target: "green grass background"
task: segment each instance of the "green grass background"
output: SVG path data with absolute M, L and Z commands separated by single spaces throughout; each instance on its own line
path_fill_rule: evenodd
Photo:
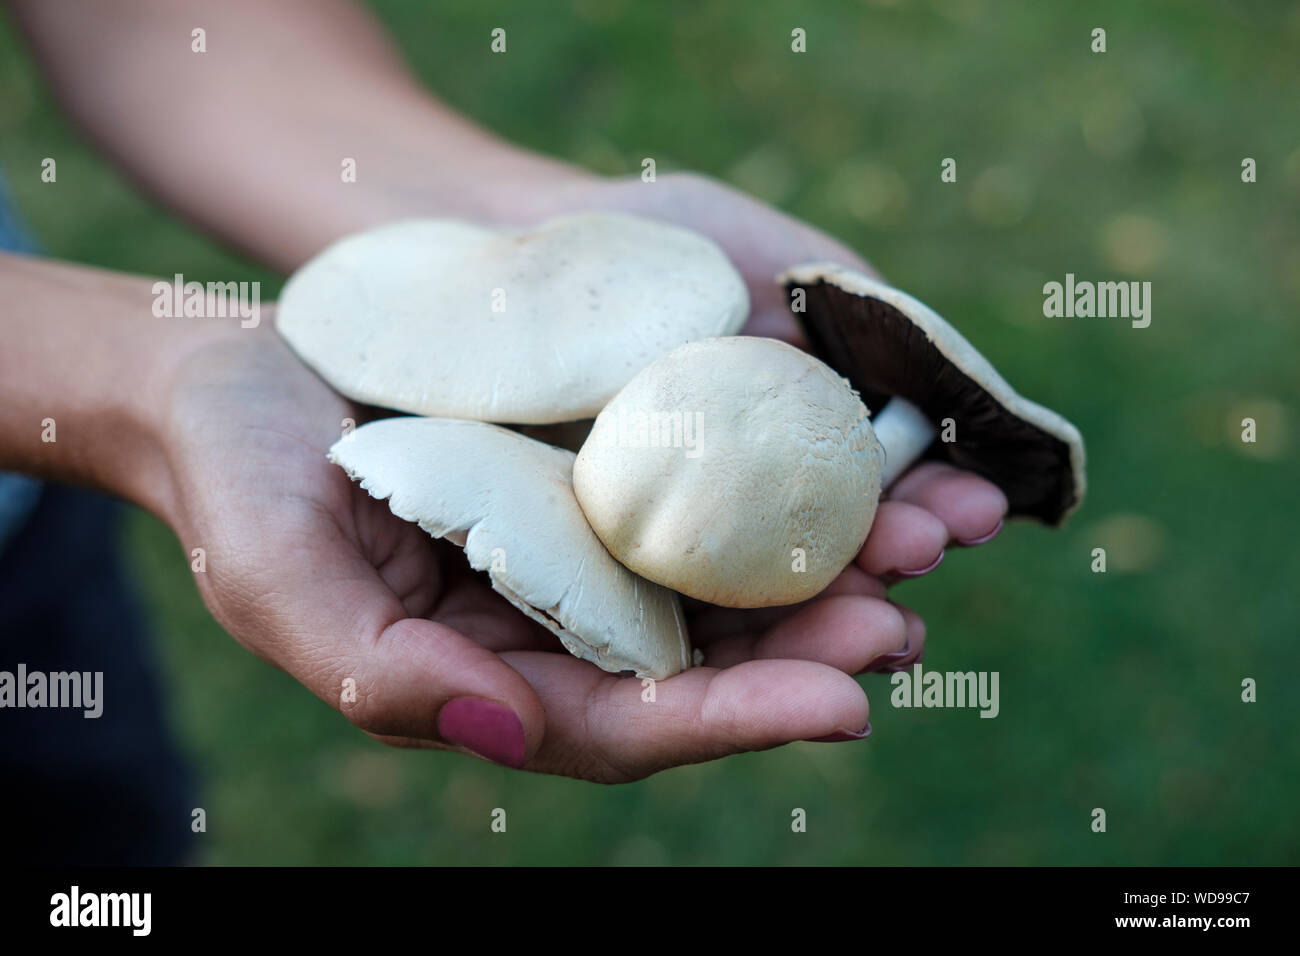
M 953 320 L 1021 391 L 1075 420 L 1088 441 L 1090 497 L 1062 532 L 1015 525 L 978 552 L 951 551 L 940 573 L 896 590 L 929 621 L 928 668 L 1001 672 L 1001 717 L 982 721 L 973 710 L 893 710 L 886 677 L 864 677 L 876 733 L 865 743 L 796 746 L 663 773 L 639 784 L 613 788 L 510 772 L 451 755 L 392 751 L 371 742 L 291 680 L 247 655 L 207 617 L 171 533 L 144 515 L 133 519 L 128 551 L 155 612 L 177 726 L 205 776 L 208 828 L 202 860 L 213 863 L 1223 864 L 1300 862 L 1296 528 L 1300 273 L 1300 4 L 1279 2 L 1038 4 L 959 0 L 876 3 L 645 3 L 587 0 L 567 4 L 374 2 L 421 77 L 447 101 L 509 138 L 612 174 L 638 173 L 642 156 L 724 178 L 845 239 L 896 282 Z M 239 259 L 134 193 L 60 118 L 9 24 L 0 25 L 0 160 L 27 219 L 53 256 L 143 273 L 263 280 L 268 297 L 283 280 Z M 1069 272 L 1083 279 L 1151 280 L 1154 322 L 1144 331 L 1120 321 L 1044 319 L 1041 286 Z M 58 193 L 39 183 L 39 160 L 60 156 Z M 509 30 L 509 54 L 488 54 L 490 29 Z M 1242 445 L 1239 421 L 1258 418 L 1259 443 Z M 1090 572 L 1091 549 L 1108 548 L 1109 573 Z M 808 53 L 790 53 L 792 27 L 808 30 Z M 957 158 L 958 182 L 940 183 L 941 158 Z M 508 833 L 489 832 L 492 808 L 508 810 Z M 808 810 L 808 833 L 790 832 L 793 807 Z M 1242 678 L 1259 681 L 1259 702 L 1240 701 Z M 1259 182 L 1242 184 L 1241 159 L 1256 158 Z M 1090 31 L 1107 29 L 1108 53 L 1090 52 Z M 1107 809 L 1108 832 L 1091 832 L 1092 808 Z

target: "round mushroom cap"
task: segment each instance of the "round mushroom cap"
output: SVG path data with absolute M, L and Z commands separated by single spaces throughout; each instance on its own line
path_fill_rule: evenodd
M 611 557 L 589 526 L 572 493 L 571 474 L 574 455 L 503 428 L 479 422 L 402 417 L 368 423 L 334 444 L 328 455 L 374 498 L 387 500 L 393 514 L 463 548 L 473 569 L 487 572 L 492 587 L 525 614 L 551 631 L 571 653 L 610 672 L 635 671 L 637 676 L 664 679 L 691 666 L 692 657 L 678 596 L 633 574 Z
M 599 415 L 574 465 L 574 491 L 593 529 L 617 560 L 648 579 L 698 599 L 731 608 L 794 604 L 819 594 L 859 552 L 872 523 L 879 494 L 883 455 L 862 402 L 846 381 L 813 356 L 774 339 L 727 336 L 686 344 L 657 359 L 628 383 Z
M 641 367 L 682 342 L 738 331 L 749 311 L 745 283 L 718 246 L 698 233 L 627 215 L 592 213 L 557 218 L 530 229 L 500 232 L 450 220 L 415 220 L 392 223 L 337 241 L 298 270 L 287 283 L 277 307 L 277 328 L 300 357 L 338 391 L 356 401 L 421 415 L 523 424 L 543 424 L 591 418 Z
M 921 302 L 864 274 L 832 263 L 813 263 L 795 267 L 778 278 L 784 285 L 814 352 L 847 378 L 871 406 L 880 409 L 892 396 L 901 396 L 920 408 L 933 424 L 950 417 L 955 423 L 955 442 L 933 441 L 924 457 L 945 460 L 998 484 L 1008 498 L 1010 516 L 1030 517 L 1055 527 L 1080 505 L 1086 492 L 1085 451 L 1082 438 L 1076 427 L 1056 413 L 1019 395 L 957 330 Z

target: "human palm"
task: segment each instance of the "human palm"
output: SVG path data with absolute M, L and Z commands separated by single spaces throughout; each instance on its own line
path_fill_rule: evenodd
M 996 488 L 944 465 L 924 465 L 905 477 L 881 508 L 859 558 L 818 598 L 793 607 L 737 611 L 687 602 L 690 636 L 706 663 L 649 688 L 569 656 L 554 637 L 499 597 L 453 546 L 437 542 L 353 485 L 325 456 L 349 419 L 358 423 L 375 414 L 346 402 L 303 365 L 265 322 L 260 329 L 235 331 L 194 351 L 176 373 L 170 412 L 173 491 L 169 518 L 186 548 L 206 551 L 206 570 L 197 576 L 204 600 L 222 626 L 253 652 L 284 669 L 367 733 L 393 744 L 466 750 L 512 766 L 606 782 L 634 780 L 668 767 L 804 739 L 859 737 L 867 727 L 867 698 L 852 676 L 877 661 L 906 664 L 923 650 L 924 628 L 915 614 L 887 601 L 882 576 L 931 565 L 949 539 L 975 537 L 997 524 L 1005 504 Z M 755 303 L 754 333 L 798 338 L 792 322 L 758 280 L 768 270 L 759 234 L 764 207 L 711 194 L 711 203 L 742 202 L 721 219 L 743 235 L 750 251 L 729 249 L 751 285 Z M 717 213 L 693 191 L 648 214 L 676 220 Z M 606 192 L 585 201 L 618 207 L 626 197 Z

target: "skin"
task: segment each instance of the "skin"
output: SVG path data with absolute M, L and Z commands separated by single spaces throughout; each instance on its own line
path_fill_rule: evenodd
M 497 702 L 519 717 L 526 744 L 511 765 L 604 782 L 632 781 L 666 768 L 833 734 L 858 734 L 867 726 L 868 700 L 853 676 L 885 655 L 904 667 L 924 653 L 925 629 L 918 615 L 887 599 L 886 582 L 934 563 L 952 541 L 980 539 L 998 525 L 1007 505 L 997 487 L 933 462 L 909 471 L 880 506 L 871 534 L 854 564 L 819 598 L 794 607 L 741 611 L 689 604 L 692 637 L 709 663 L 659 684 L 655 705 L 642 704 L 640 682 L 617 678 L 565 654 L 551 635 L 516 612 L 467 569 L 460 550 L 436 542 L 357 489 L 324 456 L 347 417 L 362 422 L 383 413 L 356 407 L 330 390 L 275 336 L 267 307 L 255 330 L 214 319 L 155 319 L 150 279 L 0 255 L 0 466 L 98 487 L 147 508 L 173 527 L 185 552 L 204 547 L 208 571 L 194 575 L 204 601 L 223 627 L 253 653 L 284 669 L 367 733 L 391 744 L 470 751 L 444 740 L 438 721 L 445 703 L 465 697 Z M 380 28 L 359 8 L 334 0 L 225 0 L 218 6 L 163 0 L 32 0 L 11 5 L 71 117 L 141 186 L 200 226 L 273 266 L 289 270 L 338 236 L 401 216 L 445 214 L 493 224 L 528 224 L 570 210 L 611 209 L 658 218 L 708 234 L 724 248 L 748 281 L 755 311 L 746 332 L 798 342 L 798 333 L 772 278 L 791 263 L 826 258 L 866 270 L 867 264 L 833 239 L 717 182 L 694 175 L 661 175 L 656 183 L 601 179 L 494 139 L 436 102 L 411 79 Z M 188 43 L 193 25 L 204 24 L 222 77 L 214 84 Z M 341 156 L 358 158 L 358 183 L 339 183 Z M 340 703 L 340 686 L 348 676 L 357 681 L 357 702 Z M 39 441 L 46 416 L 58 422 L 58 442 Z

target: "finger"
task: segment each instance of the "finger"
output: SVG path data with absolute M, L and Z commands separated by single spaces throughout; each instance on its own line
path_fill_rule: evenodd
M 944 524 L 949 538 L 958 544 L 969 545 L 981 543 L 996 534 L 1008 508 L 1006 496 L 997 486 L 971 473 L 942 462 L 927 461 L 920 464 L 906 473 L 889 491 L 889 500 L 909 503 L 927 510 Z
M 892 605 L 902 614 L 906 627 L 906 641 L 902 650 L 894 654 L 886 655 L 878 659 L 868 666 L 867 671 L 886 673 L 908 669 L 924 657 L 927 630 L 922 618 L 908 607 L 896 603 Z
M 888 590 L 879 578 L 863 572 L 857 565 L 850 563 L 831 584 L 818 595 L 816 599 L 846 595 L 885 598 Z
M 949 537 L 946 524 L 925 508 L 902 501 L 882 501 L 879 505 L 868 537 L 855 559 L 857 566 L 870 575 L 895 575 L 903 577 L 919 576 L 933 569 L 941 559 Z
M 906 625 L 906 639 L 902 650 L 882 655 L 874 660 L 863 669 L 887 673 L 908 669 L 924 657 L 926 633 L 926 627 L 922 619 L 911 609 L 902 605 L 893 605 L 902 616 Z M 377 737 L 381 742 L 394 746 L 412 748 L 430 748 L 447 749 L 444 745 L 431 741 L 397 737 Z
M 354 724 L 371 734 L 411 737 L 445 744 L 508 766 L 521 767 L 544 733 L 545 713 L 528 684 L 497 655 L 452 628 L 429 620 L 405 618 L 388 625 L 372 640 L 336 660 L 333 678 L 326 685 L 341 683 L 340 674 L 355 675 L 355 701 L 343 696 L 340 709 Z
M 310 502 L 296 507 L 279 500 L 274 514 L 258 524 L 252 549 L 219 548 L 209 562 L 211 605 L 230 632 L 284 669 L 367 733 L 438 740 L 507 765 L 520 766 L 539 745 L 546 727 L 543 707 L 528 683 L 501 658 L 446 624 L 408 617 L 398 597 L 388 588 L 339 523 Z
M 683 606 L 686 610 L 692 643 L 703 648 L 722 638 L 743 634 L 756 634 L 766 631 L 810 603 L 806 601 L 784 606 L 750 609 L 725 608 L 690 599 L 683 599 Z M 825 589 L 811 601 L 837 596 L 862 596 L 884 598 L 888 594 L 884 583 L 851 564 Z
M 751 315 L 740 333 L 749 336 L 777 339 L 806 351 L 809 347 L 805 334 L 788 307 L 784 292 L 769 276 L 763 283 L 750 285 Z
M 706 652 L 705 664 L 710 667 L 732 667 L 746 661 L 762 659 L 782 659 L 816 661 L 849 674 L 860 673 L 880 658 L 906 650 L 907 623 L 902 612 L 889 602 L 878 598 L 857 596 L 838 596 L 813 600 L 763 633 L 736 635 L 713 643 Z
M 504 656 L 533 685 L 547 709 L 547 735 L 527 768 L 606 782 L 627 782 L 669 767 L 710 760 L 734 753 L 767 749 L 789 742 L 843 734 L 859 737 L 869 732 L 867 699 L 857 682 L 837 669 L 806 661 L 756 660 L 723 670 L 702 666 L 651 685 L 606 674 L 572 657 L 513 651 Z M 654 690 L 653 701 L 647 700 L 650 685 Z

